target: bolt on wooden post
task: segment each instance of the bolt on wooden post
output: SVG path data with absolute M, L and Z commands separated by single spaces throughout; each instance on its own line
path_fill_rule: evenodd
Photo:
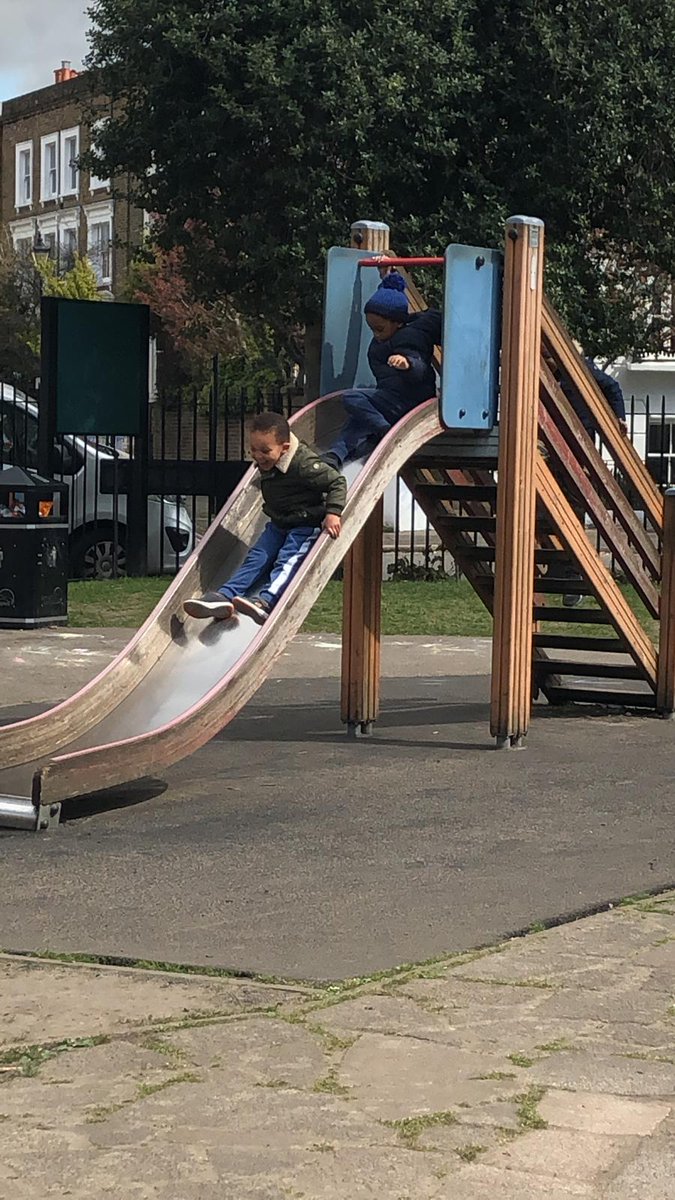
M 381 600 L 383 549 L 383 500 L 379 501 L 344 560 L 342 639 L 341 717 L 350 736 L 370 734 L 379 714 L 380 682 Z M 382 222 L 356 222 L 351 228 L 351 246 L 362 250 L 386 253 L 389 249 L 389 227 Z
M 529 726 L 532 698 L 532 650 L 536 495 L 535 464 L 537 441 L 538 392 L 543 276 L 544 225 L 539 219 L 515 216 L 506 223 L 498 476 L 493 649 L 490 729 L 499 747 L 520 746 Z
M 656 709 L 664 715 L 671 717 L 675 714 L 675 488 L 669 488 L 664 495 L 664 518 L 662 548 L 662 566 L 660 608 L 660 631 L 657 667 Z

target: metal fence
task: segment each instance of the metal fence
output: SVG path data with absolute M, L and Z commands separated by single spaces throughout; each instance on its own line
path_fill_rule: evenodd
M 75 577 L 102 579 L 118 577 L 146 565 L 149 574 L 176 573 L 246 470 L 248 427 L 253 414 L 268 408 L 291 415 L 303 405 L 302 394 L 280 389 L 236 389 L 221 387 L 216 368 L 210 388 L 175 394 L 162 394 L 150 405 L 147 440 L 73 433 L 60 435 L 55 446 L 55 476 L 70 484 L 71 572 Z M 455 575 L 455 564 L 400 479 L 391 484 L 385 497 L 384 578 L 433 579 Z M 675 399 L 627 400 L 628 433 L 656 481 L 663 487 L 675 484 Z M 11 463 L 33 470 L 37 469 L 38 413 L 37 403 L 9 385 L 0 385 L 0 466 Z M 140 464 L 144 480 L 143 493 L 134 495 L 134 467 Z

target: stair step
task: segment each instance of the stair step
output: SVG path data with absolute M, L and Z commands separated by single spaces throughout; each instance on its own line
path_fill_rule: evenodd
M 620 706 L 628 708 L 655 708 L 656 704 L 654 693 L 648 692 L 630 692 L 606 690 L 581 687 L 582 688 L 550 686 L 546 688 L 546 695 L 550 704 L 559 705 L 574 703 L 585 703 L 605 706 L 609 705 Z
M 497 489 L 496 484 L 484 485 L 463 485 L 447 483 L 436 484 L 425 481 L 415 485 L 419 490 L 434 499 L 446 500 L 496 501 L 496 495 Z
M 443 466 L 447 468 L 492 470 L 496 470 L 498 466 L 498 456 L 490 448 L 481 453 L 467 453 L 459 449 L 447 455 L 433 454 L 422 452 L 415 455 L 411 462 L 416 469 L 438 469 Z
M 618 679 L 643 679 L 642 674 L 634 663 L 578 662 L 562 659 L 550 659 L 546 660 L 535 660 L 533 664 L 535 674 L 539 677 L 550 675 L 571 675 L 580 677 Z
M 452 529 L 457 531 L 478 532 L 489 532 L 494 533 L 496 530 L 496 518 L 493 516 L 457 516 L 449 515 L 448 521 Z
M 468 546 L 457 550 L 458 559 L 465 558 L 476 561 L 489 562 L 495 562 L 496 552 L 495 547 L 481 546 Z M 569 562 L 569 554 L 564 550 L 536 548 L 535 553 L 535 559 L 537 563 Z
M 611 620 L 602 610 L 595 608 L 568 609 L 563 607 L 542 606 L 535 605 L 534 610 L 534 621 L 561 622 L 576 624 L 588 624 L 611 625 Z
M 534 585 L 535 592 L 543 594 L 563 594 L 586 595 L 590 594 L 590 587 L 587 581 L 575 579 L 552 578 L 548 576 L 535 576 Z
M 534 633 L 533 638 L 533 646 L 542 649 L 560 649 L 579 650 L 609 654 L 626 653 L 625 644 L 618 638 L 582 636 L 548 633 Z

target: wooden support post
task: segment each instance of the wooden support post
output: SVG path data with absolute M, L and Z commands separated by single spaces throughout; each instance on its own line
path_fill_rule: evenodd
M 351 736 L 370 734 L 379 714 L 381 611 L 381 596 L 383 557 L 383 501 L 379 501 L 344 560 L 342 643 L 341 717 Z M 389 250 L 389 226 L 378 222 L 357 222 L 351 228 L 351 245 L 360 249 L 385 253 Z
M 657 710 L 663 714 L 672 717 L 675 713 L 675 488 L 669 488 L 664 495 L 664 521 L 662 547 L 662 575 L 660 609 L 660 636 L 657 666 L 657 683 L 656 702 Z
M 532 697 L 532 651 L 536 489 L 534 468 L 537 442 L 538 393 L 543 267 L 544 224 L 535 218 L 513 217 L 507 222 L 504 285 L 504 311 L 501 372 L 500 435 L 498 474 L 493 648 L 492 653 L 491 731 L 499 747 L 520 746 L 529 726 Z

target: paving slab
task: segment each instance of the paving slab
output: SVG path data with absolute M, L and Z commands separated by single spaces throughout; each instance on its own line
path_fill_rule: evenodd
M 603 1200 L 675 1200 L 675 1150 L 672 1135 L 665 1137 L 655 1137 L 648 1143 L 641 1146 L 633 1160 L 614 1178 L 607 1188 Z
M 604 1177 L 637 1150 L 637 1139 L 622 1137 L 601 1135 L 563 1129 L 544 1129 L 526 1135 L 484 1156 L 481 1161 L 486 1165 L 506 1171 L 526 1172 L 539 1178 L 540 1182 L 576 1181 L 586 1185 L 596 1185 L 602 1182 Z
M 542 1117 L 550 1126 L 606 1136 L 643 1137 L 653 1133 L 669 1116 L 671 1109 L 669 1102 L 640 1101 L 620 1096 L 589 1092 L 556 1091 L 550 1090 L 539 1103 L 539 1110 Z
M 623 1058 L 615 1050 L 630 1030 L 650 1029 L 647 1004 L 643 1024 L 622 1022 L 620 1004 L 637 958 L 644 963 L 643 993 L 665 997 L 651 974 L 675 965 L 675 912 L 661 917 L 671 928 L 654 965 L 647 961 L 656 936 L 648 901 L 626 914 L 615 911 L 475 953 L 384 972 L 375 978 L 314 987 L 0 956 L 0 1013 L 5 1015 L 0 1052 L 0 1197 L 9 1199 L 218 1200 L 475 1200 L 674 1200 L 675 1078 L 667 1055 Z M 599 1035 L 600 1023 L 580 1019 L 565 1037 L 542 1039 L 558 1026 L 544 1016 L 555 996 L 599 994 L 592 984 L 597 973 L 605 998 L 618 997 L 604 1020 L 606 1039 L 589 1050 L 582 1037 Z M 577 947 L 575 964 L 566 961 L 556 986 L 531 986 L 521 968 L 532 963 L 533 946 L 554 958 L 573 939 Z M 484 975 L 488 964 L 504 960 L 521 985 Z M 538 1045 L 514 1035 L 541 1022 Z M 658 1028 L 674 1028 L 667 1014 Z

